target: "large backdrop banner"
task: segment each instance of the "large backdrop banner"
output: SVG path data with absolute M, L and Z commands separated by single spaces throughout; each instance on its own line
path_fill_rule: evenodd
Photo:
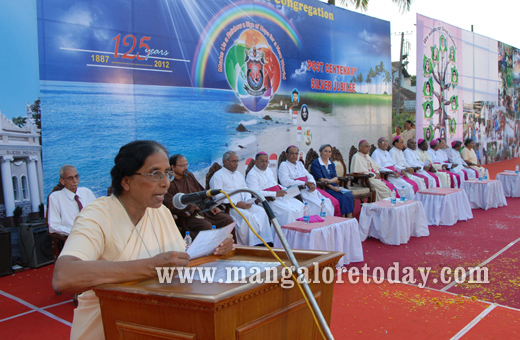
M 416 113 L 417 127 L 417 138 L 423 138 L 430 141 L 435 138 L 446 137 L 447 141 L 473 139 L 477 156 L 482 164 L 519 157 L 520 119 L 519 109 L 520 99 L 520 54 L 518 49 L 489 38 L 452 26 L 444 22 L 417 14 L 417 44 L 418 48 Z
M 376 138 L 389 133 L 391 121 L 390 23 L 313 0 L 294 1 L 290 0 L 143 0 L 121 1 L 83 0 L 38 0 L 40 79 L 45 191 L 47 195 L 57 182 L 59 166 L 66 163 L 74 164 L 81 175 L 82 185 L 92 188 L 97 196 L 104 194 L 110 183 L 109 173 L 116 153 L 121 146 L 135 139 L 152 139 L 164 144 L 171 154 L 180 153 L 187 157 L 191 170 L 200 180 L 214 161 L 219 161 L 226 150 L 237 150 L 243 170 L 245 161 L 261 150 L 271 154 L 272 168 L 276 167 L 276 158 L 290 143 L 299 146 L 303 156 L 310 148 L 317 149 L 322 142 L 338 146 L 346 158 L 348 149 L 362 139 Z

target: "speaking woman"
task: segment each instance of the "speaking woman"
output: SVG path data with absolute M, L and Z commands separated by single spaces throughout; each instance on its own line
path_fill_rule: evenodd
M 101 284 L 120 283 L 157 277 L 156 267 L 174 267 L 187 266 L 190 257 L 185 253 L 185 244 L 169 210 L 162 204 L 169 185 L 171 174 L 167 150 L 161 145 L 152 141 L 134 141 L 122 147 L 115 159 L 115 165 L 111 171 L 113 192 L 112 196 L 99 198 L 84 208 L 78 216 L 55 266 L 52 284 L 55 290 L 82 293 L 79 297 L 79 305 L 75 312 L 71 332 L 71 339 L 104 339 L 99 301 L 91 288 Z M 214 255 L 228 254 L 232 247 L 232 239 L 228 239 L 215 249 Z

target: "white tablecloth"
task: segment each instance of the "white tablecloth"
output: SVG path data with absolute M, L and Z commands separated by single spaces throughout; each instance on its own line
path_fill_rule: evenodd
M 487 210 L 491 208 L 496 208 L 504 206 L 508 206 L 506 200 L 501 182 L 494 180 L 487 180 L 483 181 L 475 180 L 469 180 L 462 183 L 461 188 L 465 190 L 470 201 L 471 207 L 473 209 L 481 208 L 482 209 Z
M 502 183 L 503 190 L 506 197 L 520 197 L 520 175 L 513 173 L 509 172 L 497 173 L 496 179 Z
M 465 191 L 461 189 L 439 188 L 430 188 L 432 189 L 422 190 L 416 193 L 415 199 L 422 202 L 427 216 L 428 225 L 444 225 L 451 226 L 460 221 L 465 221 L 473 218 L 470 202 Z
M 346 254 L 338 261 L 338 266 L 342 266 L 349 263 L 363 261 L 363 252 L 359 232 L 358 220 L 338 217 L 329 217 L 325 217 L 325 222 L 304 224 L 303 222 L 296 222 L 282 226 L 282 230 L 288 242 L 289 246 L 293 249 L 318 250 L 341 251 Z M 274 246 L 278 248 L 282 247 L 281 241 L 276 234 L 274 241 Z
M 395 245 L 406 244 L 411 236 L 417 237 L 428 236 L 429 232 L 425 210 L 421 202 L 409 200 L 404 203 L 399 202 L 394 206 L 390 206 L 390 202 L 386 200 L 382 200 L 371 204 L 364 204 L 362 207 L 359 221 L 361 241 L 365 241 L 368 236 L 376 238 L 386 244 Z

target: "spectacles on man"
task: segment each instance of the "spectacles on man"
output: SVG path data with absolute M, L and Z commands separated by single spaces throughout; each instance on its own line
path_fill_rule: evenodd
M 157 170 L 151 173 L 133 173 L 136 175 L 144 175 L 149 176 L 152 181 L 159 181 L 163 179 L 166 175 L 169 179 L 170 178 L 175 175 L 173 171 L 169 171 L 163 172 L 161 170 Z
M 77 174 L 74 176 L 69 176 L 65 178 L 63 178 L 64 180 L 71 181 L 75 179 L 75 180 L 79 180 L 80 176 L 81 175 Z
M 185 163 L 187 164 L 180 164 L 176 165 L 177 167 L 184 168 L 188 168 L 189 167 L 189 163 Z

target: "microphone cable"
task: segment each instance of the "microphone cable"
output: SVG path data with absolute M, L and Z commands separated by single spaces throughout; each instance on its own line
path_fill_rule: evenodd
M 289 270 L 293 279 L 300 291 L 311 313 L 315 323 L 317 326 L 319 331 L 323 338 L 323 339 L 327 339 L 324 333 L 312 307 L 306 295 L 292 270 L 285 264 L 273 250 L 258 233 L 254 230 L 249 222 L 245 217 L 236 207 L 227 193 L 222 190 L 219 191 L 225 195 L 233 209 L 242 217 L 247 224 L 249 228 L 262 242 L 266 246 L 270 252 L 277 260 L 281 265 Z

